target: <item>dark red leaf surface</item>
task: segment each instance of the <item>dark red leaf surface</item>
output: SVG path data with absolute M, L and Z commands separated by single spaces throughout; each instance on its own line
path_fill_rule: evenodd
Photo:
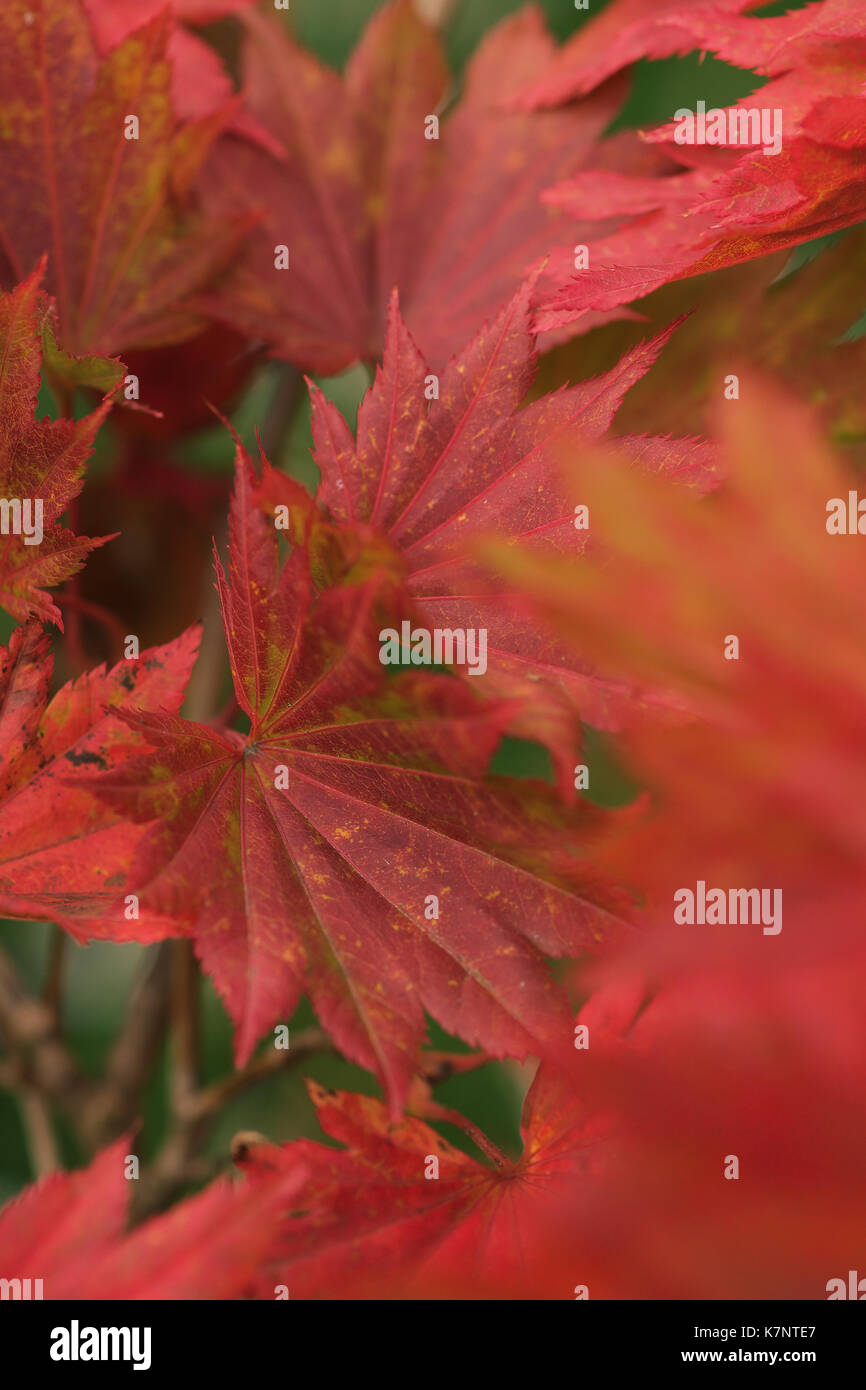
M 593 530 L 576 528 L 575 508 L 582 500 L 563 480 L 562 459 L 589 447 L 606 434 L 625 395 L 648 372 L 672 335 L 671 327 L 627 353 L 609 373 L 523 405 L 536 371 L 536 350 L 529 326 L 534 283 L 532 278 L 435 380 L 439 398 L 430 400 L 430 371 L 392 299 L 384 358 L 372 388 L 361 404 L 355 438 L 334 405 L 312 387 L 314 456 L 322 474 L 318 500 L 343 526 L 373 526 L 403 559 L 418 617 L 431 628 L 487 631 L 487 672 L 476 679 L 487 690 L 522 703 L 513 728 L 529 737 L 540 737 L 554 751 L 564 785 L 570 785 L 579 720 L 610 729 L 639 714 L 642 702 L 633 689 L 604 679 L 529 612 L 512 586 L 493 577 L 469 557 L 479 537 L 497 535 L 561 562 L 580 557 Z M 701 494 L 718 484 L 714 448 L 702 439 L 635 436 L 621 441 L 639 470 L 671 479 L 682 487 Z M 270 505 L 281 498 L 281 478 L 268 469 L 263 485 Z
M 118 939 L 145 939 L 146 933 L 139 920 L 125 915 L 125 878 L 140 829 L 118 817 L 89 793 L 81 781 L 98 769 L 108 769 L 144 747 L 141 737 L 114 716 L 128 702 L 140 709 L 178 709 L 198 645 L 198 631 L 192 630 L 166 647 L 142 651 L 138 660 L 122 661 L 109 671 L 102 666 L 68 683 L 49 700 L 52 665 L 48 640 L 34 621 L 14 631 L 8 648 L 0 648 L 0 910 L 12 917 L 56 919 L 78 935 L 108 935 Z M 171 922 L 151 923 L 150 939 L 174 930 Z
M 306 1140 L 276 1146 L 248 1145 L 236 1160 L 253 1175 L 309 1173 L 297 1215 L 291 1211 L 281 1225 L 274 1252 L 256 1281 L 255 1291 L 264 1298 L 275 1281 L 288 1285 L 292 1298 L 320 1298 L 469 1296 L 494 1286 L 520 1298 L 539 1296 L 538 1276 L 531 1256 L 546 1228 L 554 1222 L 572 1188 L 587 1182 L 594 1168 L 602 1125 L 580 1102 L 570 1080 L 553 1069 L 540 1068 L 525 1101 L 522 1126 L 523 1152 L 518 1161 L 485 1164 L 454 1148 L 423 1120 L 408 1116 L 393 1124 L 385 1106 L 374 1098 L 308 1085 L 324 1133 L 346 1146 L 339 1150 Z
M 158 751 L 98 778 L 92 784 L 120 812 L 151 824 L 143 838 L 135 868 L 143 912 L 174 918 L 195 936 L 197 951 L 236 1024 L 236 1056 L 243 1063 L 265 1030 L 290 1016 L 304 989 L 342 1051 L 380 1076 L 396 1109 L 407 1091 L 429 1010 L 445 1027 L 497 1055 L 541 1050 L 560 1029 L 568 1008 L 544 960 L 595 946 L 622 925 L 625 900 L 596 878 L 585 857 L 608 816 L 587 805 L 565 812 L 542 784 L 483 777 L 510 710 L 484 704 L 464 682 L 419 671 L 386 678 L 376 638 L 396 582 L 375 546 L 319 595 L 314 593 L 303 547 L 280 568 L 277 530 L 255 506 L 251 464 L 240 452 L 231 517 L 229 574 L 217 573 L 237 701 L 252 723 L 248 737 L 161 714 L 123 715 Z

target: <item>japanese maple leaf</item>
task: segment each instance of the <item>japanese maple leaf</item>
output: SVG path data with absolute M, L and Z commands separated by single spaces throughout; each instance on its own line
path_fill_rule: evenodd
M 180 120 L 196 120 L 213 115 L 232 102 L 235 92 L 231 78 L 217 52 L 207 43 L 179 23 L 172 28 L 167 50 L 172 70 L 171 94 L 174 109 Z M 169 6 L 179 21 L 195 24 L 205 24 L 247 8 L 254 0 L 155 0 L 140 0 L 131 7 L 126 0 L 83 0 L 101 54 L 106 55 L 144 25 L 162 15 Z M 261 128 L 240 109 L 228 116 L 228 127 L 270 145 Z
M 829 436 L 849 445 L 866 438 L 866 403 L 860 386 L 866 375 L 866 337 L 858 323 L 866 304 L 866 228 L 858 227 L 820 243 L 720 270 L 698 284 L 686 279 L 662 287 L 641 302 L 642 333 L 687 315 L 650 373 L 630 390 L 617 415 L 617 429 L 627 433 L 633 430 L 690 432 L 705 429 L 708 399 L 722 390 L 729 371 L 748 371 L 750 366 L 767 369 L 819 410 Z M 623 321 L 602 331 L 580 337 L 548 354 L 540 366 L 538 386 L 569 376 L 576 380 L 616 359 L 634 346 L 640 335 L 635 324 Z
M 531 1257 L 541 1231 L 561 1211 L 571 1188 L 587 1181 L 594 1168 L 600 1132 L 565 1075 L 542 1064 L 526 1097 L 522 1123 L 523 1153 L 515 1163 L 502 1156 L 488 1165 L 457 1150 L 421 1119 L 408 1116 L 395 1124 L 381 1100 L 307 1084 L 325 1134 L 347 1147 L 338 1150 L 305 1139 L 278 1147 L 247 1142 L 238 1149 L 235 1160 L 251 1174 L 293 1174 L 299 1166 L 309 1174 L 301 1203 L 282 1220 L 274 1252 L 252 1287 L 259 1297 L 270 1297 L 275 1283 L 287 1284 L 291 1298 L 474 1296 L 491 1283 L 517 1297 L 537 1297 L 546 1279 Z M 561 1297 L 571 1296 L 571 1286 L 563 1286 Z
M 827 1298 L 830 1280 L 858 1267 L 857 1245 L 866 1215 L 862 1179 L 864 1160 L 864 1018 L 862 1004 L 866 964 L 859 914 L 863 875 L 856 891 L 839 891 L 830 877 L 814 885 L 814 896 L 787 900 L 785 930 L 771 945 L 744 926 L 680 928 L 691 936 L 677 947 L 650 932 L 647 969 L 654 983 L 637 1017 L 620 1014 L 622 1037 L 612 1036 L 608 990 L 596 992 L 579 1017 L 589 1030 L 589 1047 L 573 1054 L 572 1082 L 590 1114 L 602 1107 L 608 1121 L 592 1182 L 573 1184 L 555 1230 L 549 1226 L 535 1253 L 541 1271 L 579 1269 L 592 1298 Z M 610 962 L 614 993 L 620 992 L 630 965 Z M 734 1156 L 740 1165 L 738 1180 L 724 1178 Z
M 864 559 L 859 543 L 856 478 L 835 459 L 804 408 L 745 373 L 742 398 L 719 416 L 727 484 L 710 503 L 691 503 L 626 468 L 583 461 L 577 480 L 596 516 L 602 545 L 595 556 L 566 570 L 539 557 L 497 550 L 497 562 L 532 594 L 540 612 L 608 672 L 674 691 L 695 713 L 677 728 L 629 731 L 618 752 L 652 797 L 648 813 L 599 863 L 612 871 L 626 863 L 650 918 L 635 947 L 605 963 L 615 981 L 638 963 L 658 994 L 633 1027 L 634 1050 L 579 1052 L 579 1090 L 590 1110 L 605 1098 L 615 1113 L 618 1161 L 561 1219 L 561 1229 L 580 1231 L 580 1260 L 596 1297 L 824 1297 L 828 1279 L 856 1266 L 850 1235 L 863 1224 L 863 945 L 860 927 L 866 826 L 863 810 L 866 669 L 860 637 Z M 749 922 L 675 922 L 674 894 L 701 881 L 711 888 L 779 891 L 778 934 Z M 725 1155 L 739 1156 L 742 1181 L 723 1181 Z M 839 531 L 839 517 L 854 506 L 854 534 Z M 725 645 L 732 634 L 740 640 L 738 660 L 725 661 Z M 598 1240 L 589 1240 L 587 1217 L 597 1222 Z M 562 1241 L 547 1262 L 568 1258 Z
M 583 173 L 544 195 L 555 205 L 583 217 L 591 195 L 596 215 L 603 220 L 625 211 L 630 202 L 637 216 L 631 225 L 589 242 L 589 267 L 548 298 L 537 314 L 536 328 L 562 330 L 586 312 L 609 312 L 669 281 L 739 263 L 849 227 L 866 218 L 864 179 L 866 136 L 866 24 L 861 7 L 846 0 L 827 0 L 827 4 L 779 20 L 736 19 L 735 31 L 755 36 L 725 50 L 727 56 L 752 54 L 754 63 L 772 79 L 738 107 L 781 112 L 781 147 L 775 154 L 751 149 L 731 163 L 734 147 L 704 149 L 675 144 L 675 127 L 664 127 L 650 135 L 683 161 L 698 166 L 666 179 L 633 178 L 611 170 L 600 186 Z M 694 14 L 695 46 L 713 46 L 700 28 L 705 11 Z M 709 30 L 726 27 L 716 15 Z M 763 24 L 771 31 L 760 42 Z
M 122 0 L 85 0 L 86 7 L 93 17 L 94 24 L 98 26 L 101 41 L 108 46 L 114 46 L 128 36 L 134 27 L 139 27 L 155 18 L 167 8 L 171 8 L 178 19 L 192 25 L 206 25 L 226 16 L 236 14 L 253 4 L 255 0 L 138 0 L 134 15 L 130 15 L 130 7 Z
M 657 0 L 650 11 L 637 0 L 616 0 L 557 51 L 547 72 L 526 87 L 515 103 L 527 109 L 552 105 L 586 94 L 619 70 L 639 60 L 710 51 L 728 63 L 747 70 L 776 75 L 798 66 L 821 65 L 824 58 L 830 67 L 830 48 L 836 46 L 836 68 L 847 66 L 845 41 L 863 39 L 863 15 L 859 0 L 820 0 L 784 15 L 755 17 L 744 12 L 762 8 L 762 0 Z M 763 88 L 762 98 L 776 92 L 776 88 Z
M 692 46 L 711 50 L 735 65 L 759 71 L 770 79 L 752 96 L 742 99 L 735 110 L 755 106 L 781 109 L 785 144 L 790 144 L 793 137 L 805 137 L 806 143 L 795 147 L 795 164 L 808 159 L 808 142 L 838 150 L 856 150 L 864 145 L 863 82 L 866 69 L 866 20 L 858 0 L 826 0 L 790 14 L 771 18 L 723 17 L 710 11 L 690 13 L 686 22 L 692 33 Z M 708 152 L 679 144 L 677 152 L 682 161 L 703 163 Z M 676 123 L 650 133 L 649 140 L 670 145 L 675 139 Z M 810 187 L 803 180 L 804 192 L 818 199 L 833 190 L 828 177 Z
M 652 953 L 653 937 L 640 937 L 639 950 L 653 962 L 651 988 L 629 958 L 607 958 L 601 968 L 605 980 L 577 1017 L 584 1043 L 562 1070 L 542 1065 L 526 1100 L 522 1159 L 490 1168 L 454 1150 L 418 1118 L 391 1125 L 380 1101 L 310 1088 L 324 1132 L 348 1147 L 339 1152 L 305 1140 L 278 1148 L 246 1141 L 236 1160 L 252 1173 L 287 1172 L 302 1163 L 310 1175 L 302 1200 L 286 1214 L 275 1250 L 252 1287 L 263 1298 L 279 1280 L 294 1297 L 572 1298 L 581 1285 L 596 1298 L 824 1297 L 828 1274 L 857 1266 L 852 1245 L 863 1217 L 863 946 L 851 918 L 833 940 L 812 931 L 780 940 L 781 953 L 769 957 L 762 944 L 733 942 L 679 955 Z M 740 1156 L 741 1182 L 725 1182 L 723 1164 L 730 1153 Z
M 79 936 L 100 935 L 127 940 L 148 938 L 137 920 L 126 912 L 123 900 L 124 874 L 141 831 L 119 818 L 78 784 L 81 771 L 109 767 L 143 747 L 141 737 L 113 715 L 130 700 L 139 708 L 178 710 L 198 645 L 198 633 L 194 629 L 164 647 L 142 651 L 138 660 L 123 660 L 110 670 L 99 667 L 68 683 L 49 700 L 52 665 L 48 640 L 36 621 L 14 630 L 8 648 L 0 648 L 0 914 L 17 918 L 54 919 Z M 172 922 L 161 923 L 160 936 L 173 932 Z
M 608 728 L 618 726 L 641 706 L 633 688 L 600 679 L 594 669 L 545 628 L 516 596 L 467 557 L 469 548 L 482 533 L 498 534 L 562 561 L 581 555 L 590 531 L 575 528 L 579 494 L 562 482 L 562 452 L 579 451 L 605 434 L 626 391 L 644 376 L 671 335 L 672 327 L 629 352 L 608 374 L 541 398 L 519 409 L 536 373 L 535 343 L 529 328 L 534 280 L 532 276 L 490 324 L 434 379 L 401 317 L 395 294 L 390 309 L 384 361 L 360 408 L 355 439 L 339 412 L 312 387 L 314 456 L 321 472 L 320 502 L 340 524 L 376 527 L 400 555 L 408 570 L 408 588 L 422 621 L 435 628 L 487 630 L 487 669 L 482 681 L 490 690 L 526 701 L 514 724 L 516 731 L 551 744 L 564 785 L 573 786 L 573 756 L 579 720 Z M 700 493 L 716 484 L 714 449 L 702 440 L 636 437 L 621 441 L 640 469 L 668 477 Z M 281 498 L 280 476 L 266 470 L 263 494 L 272 505 Z
M 229 1299 L 240 1295 L 274 1244 L 274 1226 L 283 1208 L 305 1180 L 300 1166 L 292 1174 L 264 1175 L 240 1183 L 224 1178 L 170 1210 L 127 1232 L 126 1219 L 132 1184 L 125 1175 L 131 1142 L 128 1135 L 100 1153 L 85 1171 L 52 1173 L 24 1191 L 0 1210 L 0 1246 L 4 1278 L 41 1280 L 44 1300 L 148 1300 Z
M 764 0 L 655 0 L 649 7 L 641 0 L 615 0 L 602 12 L 580 28 L 554 55 L 541 74 L 533 74 L 518 97 L 518 104 L 526 109 L 555 106 L 591 91 L 616 72 L 642 59 L 659 59 L 687 53 L 698 46 L 688 25 L 705 27 L 715 24 L 722 32 L 743 11 L 758 8 Z
M 237 1026 L 236 1053 L 241 1064 L 268 1027 L 291 1014 L 303 989 L 343 1053 L 380 1075 L 398 1111 L 413 1070 L 427 1009 L 448 1029 L 496 1054 L 542 1049 L 567 1007 L 544 958 L 582 950 L 621 925 L 626 902 L 581 861 L 607 818 L 589 806 L 565 813 L 541 784 L 482 778 L 509 711 L 483 705 L 465 682 L 421 672 L 386 678 L 377 639 L 393 582 L 376 547 L 358 556 L 348 574 L 314 599 L 305 549 L 298 547 L 280 570 L 277 530 L 254 504 L 252 466 L 241 451 L 231 512 L 229 575 L 218 569 L 218 582 L 237 701 L 252 725 L 247 736 L 160 714 L 123 715 L 158 751 L 94 779 L 91 785 L 121 814 L 152 823 L 141 844 L 134 872 L 142 910 L 176 918 L 194 935 L 197 952 Z
M 231 293 L 212 306 L 253 337 L 266 337 L 277 354 L 317 372 L 336 372 L 357 359 L 379 359 L 390 293 L 398 284 L 409 325 L 436 371 L 516 286 L 528 268 L 553 252 L 547 273 L 574 260 L 575 224 L 538 202 L 541 190 L 583 165 L 618 107 L 619 92 L 609 88 L 569 111 L 536 116 L 505 110 L 506 100 L 549 60 L 554 48 L 536 9 L 523 10 L 490 33 L 468 65 L 462 97 L 453 115 L 443 116 L 439 138 L 431 138 L 451 83 L 439 37 L 418 18 L 409 0 L 395 0 L 376 13 L 342 78 L 297 45 L 275 19 L 249 13 L 244 79 L 250 113 L 284 148 L 279 159 L 243 140 L 220 139 L 202 180 L 202 196 L 215 210 L 240 206 L 254 209 L 260 219 Z M 281 246 L 288 250 L 289 269 L 279 268 Z
M 655 812 L 622 848 L 644 893 L 670 907 L 673 888 L 725 873 L 727 883 L 784 883 L 799 893 L 805 884 L 861 882 L 866 833 L 861 794 L 866 743 L 866 664 L 858 641 L 864 560 L 857 533 L 857 478 L 834 458 L 805 409 L 751 376 L 741 399 L 718 414 L 727 476 L 725 488 L 705 507 L 607 459 L 576 480 L 597 515 L 600 554 L 577 565 L 498 546 L 495 559 L 512 582 L 530 592 L 540 613 L 607 674 L 675 694 L 695 715 L 677 728 L 627 730 L 621 748 L 640 783 L 655 791 Z M 738 660 L 724 659 L 728 636 L 738 638 Z M 840 513 L 846 526 L 853 506 L 855 534 L 838 533 Z
M 613 1096 L 622 1145 L 619 1165 L 587 1199 L 602 1236 L 593 1247 L 586 1239 L 587 1204 L 579 1198 L 562 1226 L 582 1231 L 581 1259 L 600 1297 L 823 1297 L 828 1277 L 854 1267 L 850 1232 L 862 1223 L 862 999 L 864 959 L 859 923 L 866 831 L 861 792 L 864 776 L 866 666 L 859 641 L 864 560 L 856 532 L 836 535 L 826 525 L 857 504 L 856 479 L 834 458 L 803 407 L 744 373 L 744 395 L 719 418 L 727 483 L 710 504 L 691 504 L 608 460 L 579 482 L 591 501 L 603 546 L 596 557 L 563 573 L 536 557 L 497 553 L 497 561 L 532 593 L 540 611 L 610 673 L 665 687 L 690 704 L 695 718 L 674 728 L 628 731 L 618 751 L 635 778 L 652 792 L 647 815 L 597 860 L 609 873 L 624 865 L 645 902 L 650 924 L 624 966 L 638 965 L 661 992 L 633 1031 L 647 1043 L 637 1055 L 582 1053 L 580 1091 L 589 1106 Z M 775 935 L 750 922 L 676 924 L 673 895 L 699 884 L 772 891 Z M 721 1158 L 737 1154 L 746 1182 L 722 1184 Z M 738 661 L 725 661 L 725 644 L 733 634 L 739 641 Z M 624 967 L 621 957 L 609 964 L 615 979 Z
M 57 300 L 63 339 L 69 351 L 112 353 L 124 347 L 150 345 L 185 337 L 202 322 L 187 303 L 229 260 L 241 234 L 238 225 L 210 219 L 206 225 L 189 207 L 188 190 L 222 118 L 180 125 L 174 117 L 170 96 L 171 69 L 166 54 L 172 31 L 171 14 L 164 12 L 101 60 L 81 0 L 8 0 L 0 11 L 0 86 L 6 94 L 0 172 L 4 193 L 0 222 L 0 281 L 10 284 L 23 278 L 48 251 L 48 288 Z M 139 123 L 135 132 L 126 119 L 132 115 Z
M 91 551 L 111 538 L 91 539 L 74 535 L 59 524 L 61 516 L 81 490 L 84 470 L 95 438 L 111 404 L 108 397 L 89 415 L 80 419 L 36 420 L 35 413 L 40 383 L 48 311 L 40 287 L 44 266 L 40 266 L 9 294 L 0 294 L 0 532 L 0 605 L 17 620 L 32 615 L 63 627 L 60 610 L 42 586 L 57 585 L 78 571 Z M 119 364 L 102 363 L 110 379 Z M 69 369 L 74 371 L 77 364 L 67 359 Z

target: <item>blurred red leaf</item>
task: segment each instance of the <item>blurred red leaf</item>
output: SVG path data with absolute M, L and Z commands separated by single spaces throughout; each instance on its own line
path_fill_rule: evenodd
M 859 536 L 828 533 L 831 499 L 841 499 L 846 509 L 857 479 L 833 458 L 805 408 L 751 376 L 743 379 L 743 396 L 717 412 L 728 482 L 705 504 L 663 487 L 610 458 L 583 463 L 574 482 L 590 500 L 600 543 L 599 555 L 569 567 L 517 549 L 497 547 L 496 560 L 513 583 L 530 591 L 541 614 L 606 673 L 670 693 L 694 711 L 694 719 L 664 730 L 637 727 L 624 735 L 622 748 L 641 784 L 656 791 L 655 813 L 621 849 L 644 890 L 658 889 L 669 904 L 671 887 L 727 871 L 736 884 L 768 864 L 792 882 L 847 882 L 863 862 L 866 833 L 861 791 L 866 743 L 866 661 L 850 634 L 860 631 L 863 560 Z M 739 660 L 724 659 L 727 635 L 739 639 Z
M 397 284 L 409 325 L 435 371 L 443 368 L 449 357 L 512 292 L 530 267 L 550 255 L 546 276 L 573 264 L 573 242 L 582 240 L 571 220 L 538 202 L 542 189 L 584 165 L 592 152 L 601 160 L 600 138 L 621 100 L 619 89 L 607 89 L 568 112 L 528 115 L 506 110 L 508 98 L 548 61 L 555 48 L 537 11 L 527 7 L 489 34 L 467 68 L 462 97 L 453 115 L 443 112 L 451 84 L 440 39 L 417 16 L 408 0 L 394 0 L 376 14 L 350 61 L 344 79 L 297 45 L 276 20 L 250 13 L 244 75 L 249 111 L 283 149 L 280 159 L 235 137 L 220 140 L 202 177 L 202 193 L 212 210 L 253 209 L 262 219 L 230 291 L 211 306 L 253 337 L 266 337 L 277 354 L 317 372 L 336 372 L 359 358 L 375 360 L 381 353 L 390 294 Z M 275 252 L 288 247 L 289 269 L 277 269 Z M 424 134 L 441 115 L 442 129 L 436 139 Z M 621 161 L 621 141 L 613 141 L 611 157 Z
M 575 1261 L 569 1229 L 579 1231 L 580 1259 L 597 1297 L 822 1298 L 829 1280 L 857 1264 L 851 1237 L 863 1220 L 863 946 L 858 927 L 866 834 L 862 803 L 866 661 L 852 635 L 861 629 L 862 537 L 832 529 L 839 505 L 847 516 L 857 479 L 831 455 L 808 411 L 751 375 L 742 377 L 743 395 L 717 412 L 727 482 L 711 500 L 695 503 L 608 459 L 582 462 L 577 471 L 597 522 L 599 554 L 566 572 L 541 558 L 498 551 L 497 559 L 563 633 L 609 672 L 667 690 L 690 707 L 694 717 L 675 727 L 626 733 L 620 751 L 632 773 L 651 790 L 646 813 L 597 858 L 610 873 L 625 871 L 644 893 L 650 928 L 602 968 L 605 981 L 643 978 L 655 999 L 636 1021 L 630 1046 L 575 1053 L 575 1081 L 589 1106 L 605 1104 L 614 1122 L 609 1160 L 600 1183 L 575 1199 L 549 1243 L 548 1263 Z M 753 922 L 677 924 L 674 893 L 701 880 L 709 887 L 760 887 L 779 894 L 770 935 Z M 723 1180 L 726 1156 L 739 1157 L 742 1181 Z M 724 660 L 730 635 L 739 638 L 738 660 Z
M 275 1223 L 290 1198 L 304 1182 L 303 1169 L 297 1166 L 291 1175 L 263 1176 L 253 1181 L 217 1180 L 202 1192 L 129 1232 L 125 1228 L 131 1185 L 124 1172 L 131 1141 L 128 1135 L 99 1154 L 86 1170 L 52 1174 L 28 1188 L 0 1211 L 0 1244 L 5 1278 L 42 1279 L 44 1300 L 152 1300 L 231 1299 L 240 1295 L 274 1242 Z
M 863 883 L 839 892 L 825 877 L 810 896 L 786 899 L 784 934 L 776 938 L 753 936 L 750 926 L 684 928 L 692 937 L 647 951 L 653 997 L 636 1020 L 615 1002 L 630 966 L 621 960 L 612 966 L 613 996 L 604 987 L 579 1015 L 590 1031 L 590 1047 L 575 1054 L 572 1081 L 590 1112 L 602 1107 L 607 1117 L 606 1141 L 591 1182 L 575 1187 L 536 1247 L 541 1270 L 580 1270 L 593 1298 L 720 1299 L 825 1299 L 829 1280 L 857 1267 L 865 1209 L 862 1175 L 866 1154 L 863 991 L 866 984 L 866 960 L 857 914 Z M 728 1177 L 732 1156 L 738 1160 L 738 1177 Z M 610 1024 L 619 1018 L 620 1041 Z

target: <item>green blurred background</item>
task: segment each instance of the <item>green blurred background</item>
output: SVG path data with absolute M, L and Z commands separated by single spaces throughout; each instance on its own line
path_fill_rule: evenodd
M 96 944 L 83 948 L 68 942 L 64 966 L 63 1015 L 65 1035 L 85 1069 L 98 1074 L 123 1017 L 132 980 L 147 949 L 133 945 Z M 372 1076 L 335 1056 L 322 1055 L 303 1067 L 270 1079 L 229 1105 L 209 1141 L 212 1155 L 225 1155 L 230 1137 L 240 1129 L 260 1130 L 278 1142 L 298 1136 L 322 1137 L 303 1086 L 302 1073 L 335 1087 L 377 1092 Z M 678 106 L 692 106 L 699 97 L 714 105 L 727 105 L 752 91 L 760 80 L 708 58 L 691 57 L 639 64 L 633 74 L 631 93 L 614 128 L 646 126 L 669 119 Z M 463 1112 L 508 1153 L 519 1154 L 519 1113 L 531 1068 L 492 1063 L 439 1085 L 436 1099 Z M 302 41 L 331 65 L 342 66 L 379 0 L 293 0 L 288 21 Z M 520 0 L 460 0 L 445 36 L 450 59 L 458 74 L 485 31 L 520 6 Z M 33 1177 L 19 1105 L 14 1096 L 0 1090 L 0 1202 Z M 36 993 L 44 980 L 51 928 L 44 924 L 0 922 L 0 941 L 14 959 L 27 985 Z M 277 364 L 267 364 L 259 369 L 231 417 L 248 448 L 254 449 L 255 428 L 266 416 L 275 394 L 285 388 L 285 370 Z M 201 983 L 204 1079 L 224 1075 L 232 1066 L 230 1025 L 208 982 Z M 633 790 L 617 767 L 608 742 L 589 729 L 583 758 L 592 768 L 593 797 L 609 805 L 629 800 Z M 214 425 L 184 439 L 179 452 L 191 470 L 229 474 L 233 449 L 222 426 Z M 135 1150 L 146 1157 L 158 1150 L 168 1120 L 166 1049 L 146 1095 L 143 1132 Z M 279 464 L 309 484 L 314 483 L 308 406 L 299 400 Z M 515 776 L 550 776 L 549 760 L 542 748 L 508 739 L 496 755 L 492 771 Z M 360 367 L 319 383 L 351 420 L 369 380 L 366 369 Z M 569 0 L 542 0 L 553 33 L 562 40 L 590 18 Z M 113 439 L 110 422 L 101 436 L 92 468 L 94 476 L 111 465 Z M 59 1134 L 63 1159 L 71 1165 L 83 1160 L 71 1135 L 60 1125 Z M 431 1023 L 431 1043 L 458 1051 L 469 1050 Z M 218 25 L 209 33 L 224 52 L 235 42 L 230 26 Z M 306 1002 L 290 1022 L 293 1031 L 315 1021 Z M 464 1149 L 474 1147 L 459 1132 L 444 1124 L 441 1132 Z M 50 391 L 44 388 L 39 413 L 55 413 Z M 0 612 L 0 640 L 5 642 L 13 624 Z M 768 15 L 799 7 L 790 3 L 766 7 Z M 600 0 L 592 6 L 593 15 L 606 6 Z

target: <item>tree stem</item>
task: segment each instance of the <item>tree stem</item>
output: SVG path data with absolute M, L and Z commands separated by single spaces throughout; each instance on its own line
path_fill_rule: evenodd
M 33 1173 L 37 1179 L 57 1170 L 61 1167 L 49 1106 L 41 1095 L 30 1087 L 22 1087 L 19 1094 L 19 1103 L 27 1136 Z

